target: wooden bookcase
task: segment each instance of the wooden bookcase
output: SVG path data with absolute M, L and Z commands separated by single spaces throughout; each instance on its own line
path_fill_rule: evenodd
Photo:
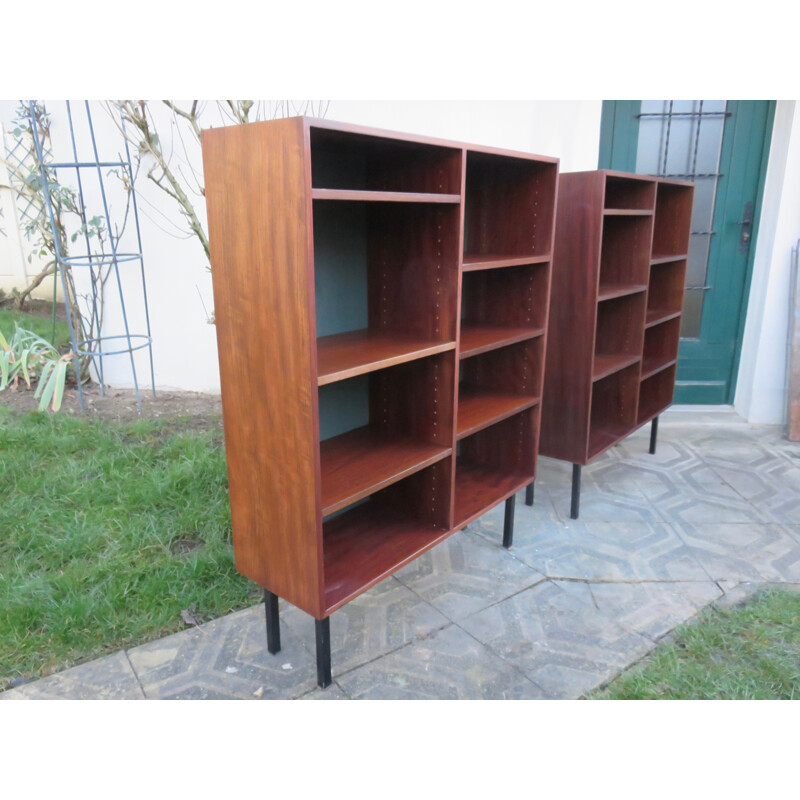
M 547 380 L 542 407 L 541 455 L 573 462 L 571 518 L 578 518 L 581 468 L 645 423 L 652 421 L 650 452 L 655 452 L 658 416 L 673 402 L 693 198 L 693 183 L 603 170 L 560 175 L 546 367 Z
M 329 614 L 501 502 L 506 500 L 505 546 L 511 543 L 514 495 L 535 477 L 545 356 L 558 160 L 306 118 L 296 118 L 203 131 L 202 140 L 236 569 L 265 588 L 268 648 L 279 650 L 278 596 L 306 611 L 317 620 L 317 664 L 319 685 L 330 684 Z

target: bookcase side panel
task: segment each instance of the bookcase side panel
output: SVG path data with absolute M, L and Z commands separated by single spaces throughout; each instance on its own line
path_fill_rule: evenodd
M 587 446 L 596 305 L 602 224 L 602 207 L 603 175 L 599 173 L 561 173 L 559 181 L 550 295 L 546 359 L 542 400 L 540 442 L 539 451 L 542 455 L 578 463 L 585 463 Z
M 242 574 L 309 613 L 320 616 L 323 607 L 315 332 L 313 314 L 313 281 L 310 185 L 303 120 L 293 120 L 206 130 L 202 138 L 225 434 L 236 567 Z

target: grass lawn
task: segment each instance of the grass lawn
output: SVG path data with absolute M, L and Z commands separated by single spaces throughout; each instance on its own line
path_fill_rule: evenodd
M 0 308 L 0 331 L 8 340 L 13 334 L 16 322 L 20 327 L 30 331 L 47 340 L 53 342 L 57 350 L 61 352 L 69 348 L 70 342 L 68 325 L 66 321 L 56 320 L 55 338 L 54 342 L 52 336 L 52 318 L 29 314 L 6 308 Z
M 42 676 L 85 660 L 182 629 L 181 611 L 192 606 L 198 619 L 212 618 L 254 603 L 259 597 L 257 587 L 235 572 L 231 542 L 227 482 L 221 431 L 193 430 L 179 421 L 143 421 L 121 424 L 37 413 L 19 415 L 0 407 L 0 690 L 15 676 Z
M 744 605 L 728 609 L 709 608 L 703 611 L 695 624 L 687 624 L 678 629 L 673 643 L 660 645 L 647 659 L 594 695 L 594 699 L 800 699 L 800 593 L 783 590 L 769 590 L 757 596 Z

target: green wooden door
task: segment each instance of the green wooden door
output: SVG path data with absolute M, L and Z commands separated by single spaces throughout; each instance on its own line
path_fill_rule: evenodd
M 695 199 L 675 397 L 675 403 L 725 404 L 733 400 L 749 287 L 775 101 L 728 101 L 604 101 L 601 130 L 600 167 L 641 173 L 685 178 L 696 182 Z

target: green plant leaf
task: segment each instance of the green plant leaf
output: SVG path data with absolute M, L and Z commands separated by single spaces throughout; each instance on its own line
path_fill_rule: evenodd
M 4 390 L 8 382 L 9 372 L 9 352 L 4 350 L 5 351 L 0 352 L 0 391 Z
M 45 411 L 53 396 L 56 383 L 56 376 L 57 370 L 56 365 L 51 361 L 47 366 L 52 368 L 48 370 L 48 377 L 40 398 L 39 409 L 41 411 Z
M 39 382 L 34 397 L 35 399 L 42 395 L 47 383 L 48 378 L 55 366 L 55 362 L 50 361 L 45 364 L 39 377 Z M 42 407 L 40 404 L 40 410 Z M 45 401 L 44 405 L 46 405 Z
M 67 366 L 67 360 L 60 360 L 53 374 L 54 390 L 51 408 L 55 412 L 59 411 L 62 403 L 65 385 Z
M 28 361 L 30 349 L 24 349 L 20 357 L 21 370 L 24 378 L 29 389 L 30 387 L 30 377 L 28 367 Z

